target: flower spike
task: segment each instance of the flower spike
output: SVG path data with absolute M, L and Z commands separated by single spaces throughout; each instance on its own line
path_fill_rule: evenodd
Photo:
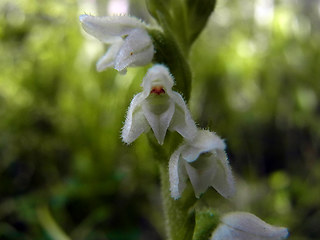
M 171 196 L 175 199 L 179 199 L 186 185 L 186 181 L 189 177 L 197 198 L 201 193 L 205 192 L 209 186 L 213 187 L 223 196 L 227 198 L 234 196 L 235 189 L 234 182 L 230 166 L 229 165 L 225 151 L 225 144 L 215 133 L 205 130 L 199 130 L 196 136 L 193 140 L 186 140 L 172 155 L 169 161 L 169 171 Z
M 111 45 L 105 55 L 99 59 L 96 66 L 98 71 L 102 71 L 109 67 L 113 67 L 121 73 L 125 73 L 127 67 L 134 66 L 142 66 L 151 62 L 154 54 L 154 48 L 151 39 L 146 30 L 146 25 L 138 19 L 134 17 L 125 16 L 103 17 L 98 17 L 87 15 L 81 15 L 80 18 L 83 28 L 87 33 L 95 37 L 104 43 Z
M 129 107 L 126 120 L 122 132 L 122 139 L 125 143 L 130 144 L 144 132 L 148 132 L 151 128 L 159 144 L 163 144 L 167 130 L 176 131 L 185 138 L 192 139 L 195 135 L 197 131 L 196 126 L 182 97 L 180 94 L 172 90 L 174 83 L 173 78 L 169 72 L 168 68 L 163 65 L 158 64 L 150 68 L 145 76 L 141 85 L 143 87 L 143 91 L 134 97 Z

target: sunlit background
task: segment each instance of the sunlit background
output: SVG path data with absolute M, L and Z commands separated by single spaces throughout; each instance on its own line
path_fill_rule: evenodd
M 85 13 L 96 15 L 132 14 L 152 23 L 143 0 L 81 0 L 77 2 L 72 0 L 1 0 L 0 5 L 0 213 L 0 239 L 38 240 L 159 240 L 165 238 L 157 167 L 145 136 L 141 136 L 133 145 L 127 146 L 121 143 L 120 134 L 126 110 L 133 95 L 141 90 L 140 84 L 147 68 L 131 68 L 126 75 L 119 75 L 113 68 L 98 74 L 95 69 L 95 63 L 104 52 L 106 46 L 83 32 L 79 24 L 78 15 Z M 270 223 L 289 227 L 291 240 L 320 240 L 320 102 L 320 2 L 316 0 L 268 0 L 234 1 L 220 0 L 205 30 L 194 45 L 190 61 L 193 74 L 193 86 L 190 106 L 192 114 L 200 127 L 214 130 L 226 140 L 230 162 L 237 179 L 238 194 L 232 202 L 227 201 L 210 189 L 200 200 L 198 204 L 216 209 L 221 213 L 236 210 L 249 211 Z

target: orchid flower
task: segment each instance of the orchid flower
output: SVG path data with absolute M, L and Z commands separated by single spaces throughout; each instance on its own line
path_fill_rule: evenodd
M 234 194 L 235 190 L 234 182 L 230 166 L 229 165 L 225 151 L 225 143 L 214 133 L 207 130 L 199 130 L 193 140 L 186 140 L 172 155 L 169 161 L 169 168 L 170 186 L 171 196 L 175 199 L 179 199 L 186 186 L 186 179 L 189 177 L 197 198 L 200 194 L 206 191 L 209 186 L 211 186 L 217 190 L 221 195 L 227 198 L 231 197 Z
M 151 62 L 154 54 L 154 49 L 151 38 L 146 30 L 146 25 L 137 18 L 128 16 L 115 16 L 99 17 L 87 15 L 81 15 L 80 18 L 83 28 L 87 33 L 95 37 L 104 43 L 111 45 L 104 56 L 100 58 L 96 65 L 97 71 L 102 71 L 109 67 L 113 67 L 121 73 L 126 73 L 126 68 L 130 66 L 142 66 Z
M 128 110 L 124 126 L 122 130 L 122 139 L 125 143 L 130 144 L 144 132 L 148 132 L 151 128 L 159 144 L 163 144 L 167 130 L 176 131 L 186 139 L 190 139 L 194 137 L 197 131 L 196 125 L 192 119 L 185 102 L 180 94 L 172 90 L 174 83 L 173 78 L 169 72 L 168 68 L 163 65 L 158 64 L 150 68 L 145 76 L 141 85 L 143 87 L 143 91 L 135 96 L 132 100 Z
M 214 232 L 210 240 L 279 240 L 284 239 L 288 237 L 288 230 L 283 227 L 278 227 L 270 225 L 254 215 L 246 212 L 233 212 L 226 215 L 222 218 L 222 222 L 217 228 Z

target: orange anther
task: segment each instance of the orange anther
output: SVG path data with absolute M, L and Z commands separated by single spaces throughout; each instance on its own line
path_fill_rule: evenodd
M 153 93 L 158 95 L 166 93 L 165 92 L 165 91 L 162 86 L 154 86 L 151 91 L 150 94 L 152 94 Z

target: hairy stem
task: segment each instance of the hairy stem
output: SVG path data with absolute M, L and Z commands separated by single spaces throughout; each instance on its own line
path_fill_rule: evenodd
M 190 189 L 185 189 L 184 193 L 180 199 L 176 200 L 171 197 L 170 192 L 170 185 L 169 180 L 168 167 L 167 162 L 159 162 L 162 192 L 163 207 L 164 209 L 166 221 L 166 227 L 168 238 L 170 240 L 191 240 L 192 238 L 195 226 L 195 215 L 193 207 L 196 199 Z

